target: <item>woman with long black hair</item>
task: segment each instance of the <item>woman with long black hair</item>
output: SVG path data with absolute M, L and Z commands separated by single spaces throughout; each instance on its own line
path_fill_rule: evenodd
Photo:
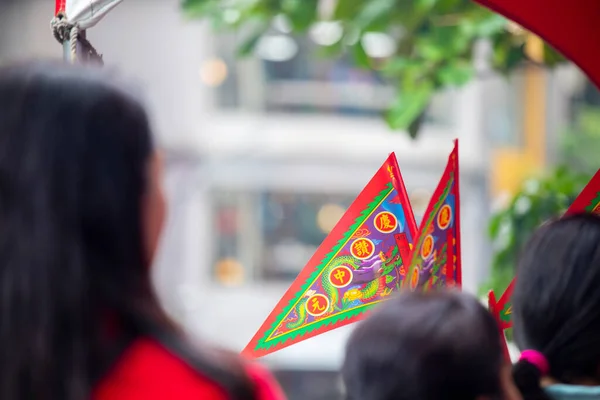
M 190 346 L 183 332 L 167 316 L 157 300 L 150 281 L 150 268 L 164 219 L 165 204 L 161 186 L 161 163 L 155 152 L 145 111 L 138 101 L 98 72 L 58 63 L 29 63 L 0 69 L 0 398 L 4 400 L 163 399 L 278 399 L 283 395 L 267 373 L 231 354 L 205 346 Z
M 512 299 L 513 307 L 513 329 L 516 343 L 522 351 L 520 359 L 513 369 L 514 380 L 521 391 L 525 400 L 571 400 L 600 399 L 600 217 L 592 214 L 581 214 L 563 218 L 548 223 L 538 229 L 523 249 L 518 266 L 516 283 Z

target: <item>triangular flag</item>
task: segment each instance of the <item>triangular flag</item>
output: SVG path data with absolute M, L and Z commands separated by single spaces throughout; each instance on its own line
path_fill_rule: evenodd
M 460 216 L 459 180 L 458 141 L 455 141 L 455 146 L 449 157 L 446 168 L 427 208 L 422 221 L 412 254 L 408 279 L 404 280 L 403 287 L 408 287 L 413 291 L 418 289 L 427 290 L 435 287 L 456 286 L 461 287 Z
M 497 303 L 496 309 L 498 322 L 502 330 L 505 330 L 512 327 L 512 301 L 511 303 L 512 294 L 515 282 L 515 279 L 513 279 L 500 298 Z
M 592 213 L 600 215 L 600 168 L 585 187 L 565 213 L 565 215 L 570 215 L 585 212 Z M 512 305 L 511 298 L 516 278 L 513 279 L 503 294 L 498 304 L 503 329 L 507 329 L 512 327 Z
M 502 349 L 506 359 L 510 362 L 511 359 L 509 350 L 505 335 L 504 330 L 500 321 L 500 316 L 498 310 L 498 304 L 495 297 L 493 290 L 488 292 L 488 305 L 489 311 L 496 320 L 498 324 L 499 329 L 501 338 L 501 343 Z
M 403 263 L 416 234 L 416 224 L 396 159 L 393 152 L 352 204 L 303 269 L 242 353 L 250 357 L 260 357 L 317 335 L 351 323 L 361 318 L 364 313 L 398 289 L 406 273 Z
M 600 214 L 600 169 L 599 169 L 578 196 L 566 212 L 565 215 L 576 214 L 576 213 L 587 212 L 596 214 Z

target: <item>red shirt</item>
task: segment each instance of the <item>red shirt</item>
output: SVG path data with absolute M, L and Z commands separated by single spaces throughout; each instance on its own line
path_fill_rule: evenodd
M 128 348 L 115 367 L 97 388 L 93 396 L 94 400 L 130 400 L 134 399 L 155 400 L 169 399 L 186 400 L 228 400 L 224 391 L 215 384 L 204 378 L 176 356 L 172 354 L 159 343 L 151 339 L 139 339 Z M 257 390 L 257 400 L 286 400 L 282 390 L 267 370 L 253 363 L 249 368 L 248 373 L 255 383 Z

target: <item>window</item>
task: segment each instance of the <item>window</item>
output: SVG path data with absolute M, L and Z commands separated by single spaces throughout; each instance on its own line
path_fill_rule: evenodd
M 214 199 L 215 209 L 213 213 L 213 232 L 217 232 L 213 250 L 214 258 L 214 272 L 216 277 L 220 282 L 233 285 L 242 283 L 247 278 L 248 270 L 244 266 L 244 260 L 240 256 L 238 249 L 240 244 L 243 233 L 241 216 L 244 199 L 235 193 L 229 192 L 220 192 L 215 194 Z
M 213 229 L 214 235 L 212 265 L 215 279 L 222 284 L 229 285 L 241 284 L 249 280 L 289 282 L 293 281 L 354 200 L 357 194 L 308 193 L 273 190 L 261 191 L 237 190 L 215 190 L 213 194 Z M 428 190 L 419 188 L 409 192 L 417 223 L 419 224 L 432 193 Z
M 232 191 L 216 191 L 214 195 L 213 225 L 215 234 L 213 263 L 215 278 L 220 282 L 226 284 L 238 284 L 252 277 L 259 280 L 276 281 L 290 281 L 294 279 L 341 217 L 354 199 L 354 195 L 279 192 L 275 191 L 254 192 Z
M 318 247 L 342 216 L 352 201 L 354 196 L 318 194 L 262 193 L 261 198 L 261 228 L 264 241 L 258 260 L 261 270 L 262 279 L 270 280 L 292 280 L 315 252 Z
M 491 140 L 494 145 L 519 148 L 523 145 L 522 140 L 522 134 L 524 123 L 523 89 L 525 81 L 525 75 L 523 71 L 515 72 L 510 78 L 499 76 L 490 77 L 487 81 L 484 81 L 484 117 L 485 131 L 489 133 Z

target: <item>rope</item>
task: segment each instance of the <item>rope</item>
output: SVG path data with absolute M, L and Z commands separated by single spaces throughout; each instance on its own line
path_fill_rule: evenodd
M 79 35 L 79 27 L 76 23 L 75 25 L 71 26 L 70 31 L 69 43 L 71 58 L 71 62 L 75 62 L 77 58 L 77 47 Z
M 89 59 L 97 62 L 101 65 L 103 65 L 103 61 L 102 57 L 91 44 L 88 40 L 82 37 L 80 28 L 78 24 L 69 22 L 64 13 L 60 11 L 52 20 L 50 25 L 54 36 L 57 41 L 62 44 L 69 41 L 70 57 L 70 62 L 76 62 L 78 58 L 77 51 L 77 44 L 79 43 L 84 53 Z

